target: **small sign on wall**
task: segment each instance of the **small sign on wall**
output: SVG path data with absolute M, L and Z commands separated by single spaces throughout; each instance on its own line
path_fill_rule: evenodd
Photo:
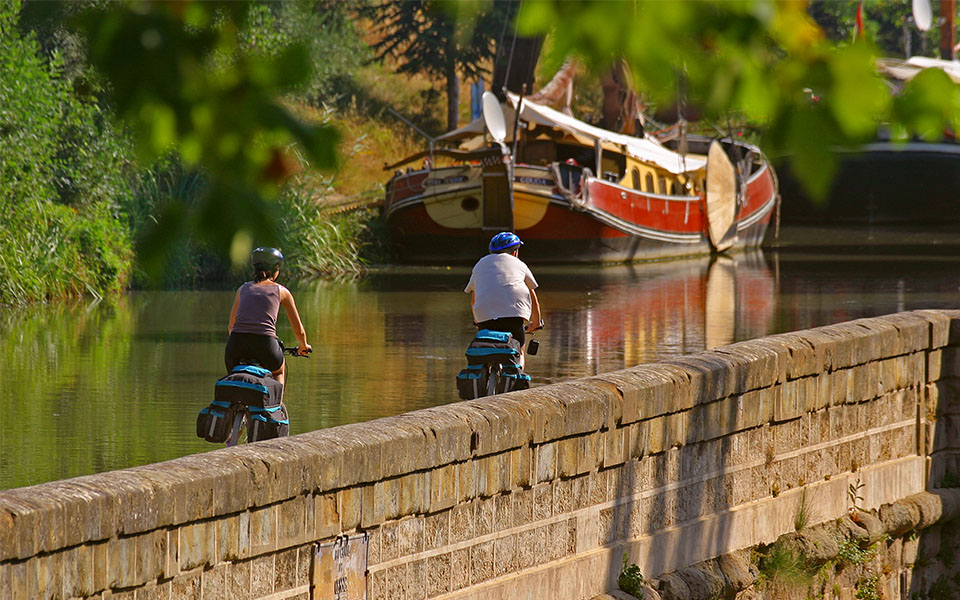
M 366 600 L 366 580 L 368 545 L 367 533 L 358 535 L 338 537 L 334 542 L 321 544 L 316 547 L 312 587 L 312 600 Z

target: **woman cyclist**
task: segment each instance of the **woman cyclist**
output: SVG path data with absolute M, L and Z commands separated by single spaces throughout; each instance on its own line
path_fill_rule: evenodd
M 276 324 L 279 308 L 283 306 L 298 342 L 298 354 L 303 355 L 309 354 L 313 349 L 307 342 L 305 331 L 292 295 L 288 289 L 276 282 L 284 260 L 281 251 L 268 247 L 258 247 L 253 251 L 252 262 L 254 269 L 254 281 L 244 283 L 237 291 L 229 322 L 229 337 L 225 350 L 225 363 L 228 373 L 244 359 L 255 359 L 263 367 L 272 371 L 274 377 L 282 384 L 285 380 L 285 363 L 282 348 L 277 337 Z

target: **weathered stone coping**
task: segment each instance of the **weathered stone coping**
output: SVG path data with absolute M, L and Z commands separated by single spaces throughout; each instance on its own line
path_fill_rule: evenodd
M 172 578 L 209 565 L 263 556 L 357 530 L 372 531 L 410 516 L 434 515 L 459 505 L 541 489 L 560 494 L 566 482 L 669 454 L 673 448 L 691 449 L 662 463 L 681 472 L 729 474 L 728 467 L 708 450 L 734 435 L 797 425 L 804 415 L 830 410 L 848 420 L 851 431 L 907 431 L 918 439 L 901 440 L 900 450 L 914 458 L 929 453 L 917 415 L 917 396 L 939 381 L 942 373 L 960 374 L 960 311 L 915 311 L 762 338 L 661 362 L 481 400 L 446 405 L 382 419 L 191 456 L 161 463 L 0 492 L 0 586 L 4 576 L 3 565 L 108 540 L 113 549 L 108 556 L 123 556 L 123 544 L 153 543 L 151 535 L 162 532 L 163 555 L 148 565 L 117 565 L 116 558 L 105 567 L 112 571 L 93 584 L 96 592 L 115 584 L 124 589 Z M 199 539 L 220 525 L 245 527 L 250 536 L 213 551 Z M 763 458 L 797 462 L 798 441 L 785 432 Z M 905 390 L 914 396 L 896 396 L 894 405 L 908 414 L 878 415 L 879 422 L 869 423 L 876 411 L 861 410 L 860 403 L 883 403 Z M 683 494 L 671 480 L 661 482 L 659 496 Z M 600 514 L 583 518 L 593 524 L 576 541 L 586 543 Z M 602 552 L 616 553 L 618 541 L 601 543 Z M 596 504 L 625 505 L 608 496 Z M 287 526 L 289 514 L 302 526 Z M 739 464 L 751 464 L 742 450 Z M 371 573 L 386 573 L 374 563 Z

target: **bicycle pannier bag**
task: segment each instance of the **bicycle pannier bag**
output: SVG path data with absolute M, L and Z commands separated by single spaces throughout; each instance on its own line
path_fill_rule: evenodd
M 529 389 L 531 377 L 526 374 L 517 366 L 504 366 L 498 378 L 496 385 L 496 393 L 499 394 L 517 390 Z
M 197 418 L 197 436 L 209 442 L 218 443 L 225 443 L 230 434 L 232 426 L 237 414 L 237 406 L 231 402 L 214 400 L 211 404 L 200 411 Z
M 250 418 L 247 424 L 248 441 L 252 442 L 289 436 L 289 421 L 285 406 L 281 402 L 278 406 L 266 408 L 249 407 Z
M 466 368 L 461 370 L 457 376 L 457 386 L 458 394 L 461 399 L 468 400 L 476 399 L 485 395 L 487 382 L 483 370 L 483 364 L 470 365 Z
M 484 329 L 479 331 L 466 350 L 467 361 L 469 365 L 492 363 L 500 363 L 506 365 L 513 365 L 518 364 L 521 351 L 520 343 L 510 333 L 494 331 Z
M 234 367 L 231 373 L 217 381 L 215 389 L 215 399 L 224 402 L 235 402 L 250 407 L 267 408 L 279 406 L 282 398 L 282 384 L 274 378 L 269 370 L 251 365 L 239 365 Z

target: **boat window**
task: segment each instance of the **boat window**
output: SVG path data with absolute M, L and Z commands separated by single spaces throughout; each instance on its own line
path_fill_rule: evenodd
M 644 191 L 652 193 L 654 192 L 654 182 L 652 174 L 647 173 L 645 177 L 645 187 Z
M 631 169 L 632 184 L 633 188 L 637 190 L 641 190 L 641 186 L 639 170 L 635 167 Z
M 521 147 L 519 162 L 534 165 L 546 166 L 557 159 L 556 146 L 552 140 L 525 140 Z
M 683 190 L 678 180 L 674 180 L 671 185 L 671 195 L 683 195 Z
M 658 179 L 658 192 L 664 195 L 667 193 L 667 189 L 666 182 L 665 178 L 661 176 Z

